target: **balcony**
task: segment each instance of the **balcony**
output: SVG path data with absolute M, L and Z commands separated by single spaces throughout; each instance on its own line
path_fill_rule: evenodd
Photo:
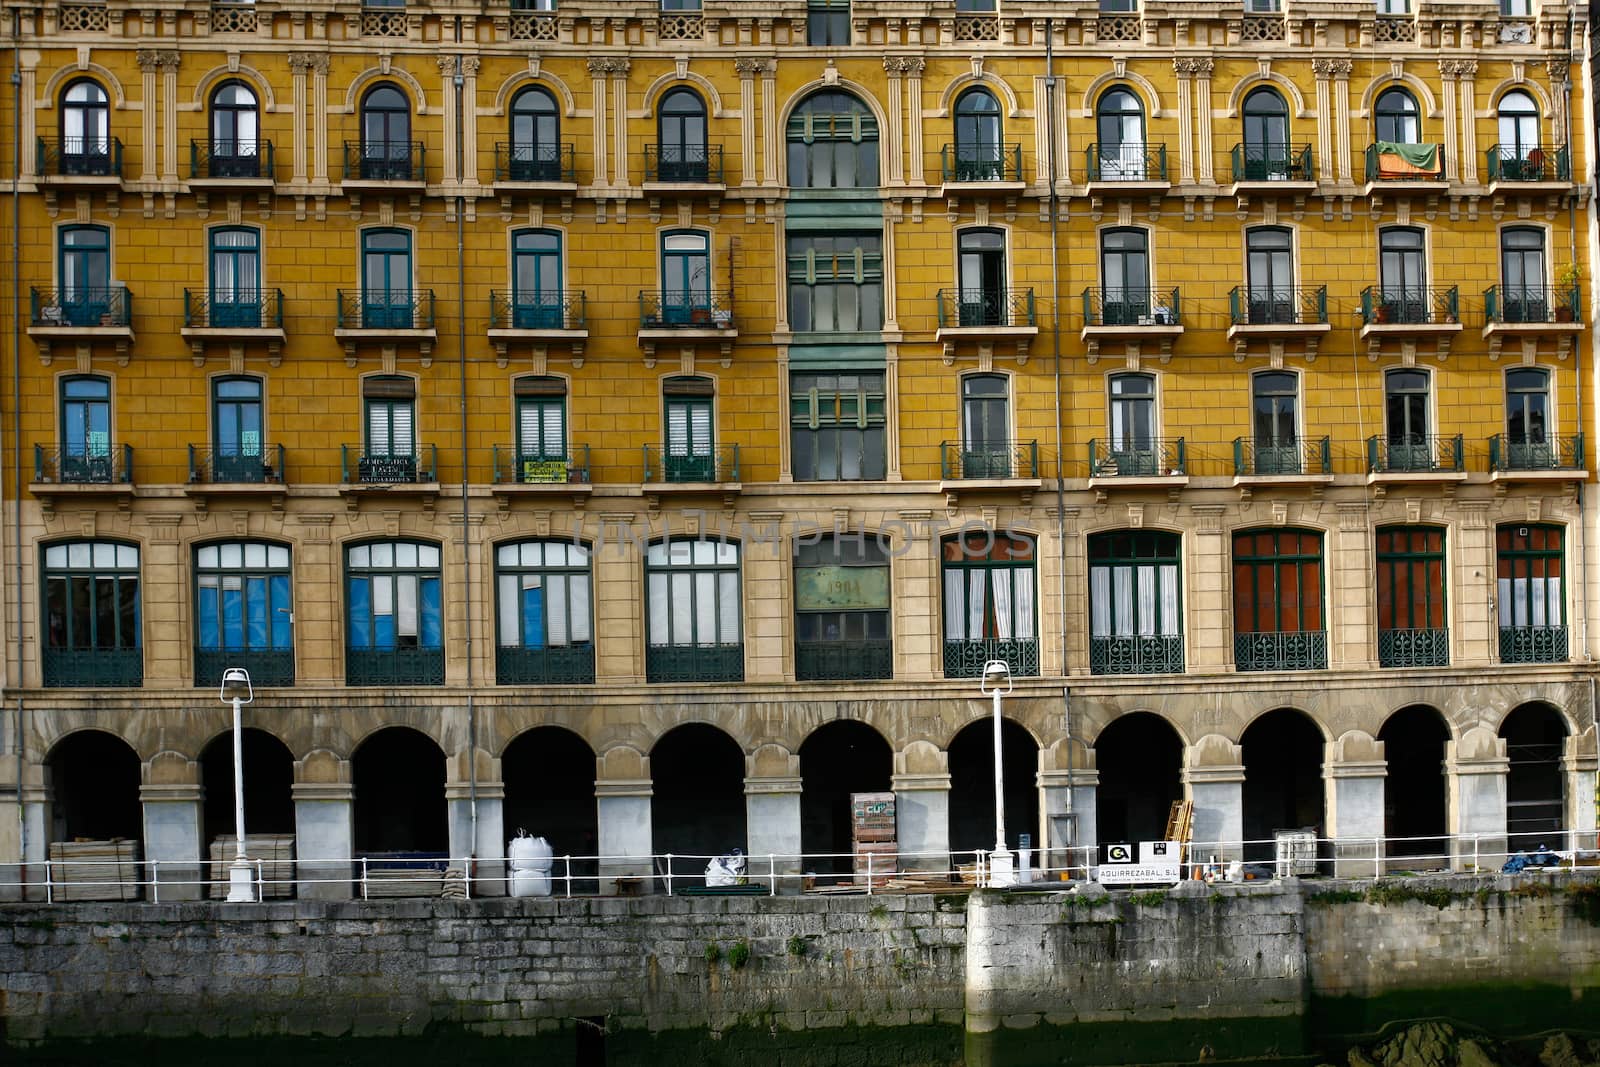
M 664 193 L 722 192 L 725 188 L 722 145 L 669 145 L 647 144 L 644 150 L 644 191 L 647 195 Z
M 1021 288 L 940 289 L 937 294 L 937 340 L 943 344 L 946 364 L 952 363 L 957 345 L 964 341 L 990 345 L 995 339 L 1011 339 L 1017 345 L 1019 361 L 1027 358 L 1031 341 L 1038 335 L 1033 287 Z
M 577 187 L 574 146 L 570 143 L 548 144 L 529 144 L 497 142 L 495 148 L 494 181 L 496 188 L 506 192 L 535 192 L 574 193 Z
M 639 315 L 638 340 L 645 353 L 647 366 L 653 366 L 656 348 L 661 343 L 671 344 L 710 341 L 717 343 L 724 360 L 731 359 L 732 345 L 739 335 L 733 313 L 733 291 L 691 290 L 663 290 L 659 291 L 640 291 L 638 295 Z
M 500 685 L 553 685 L 592 684 L 595 680 L 594 649 L 592 645 L 536 647 L 512 646 L 498 646 L 496 652 L 496 683 Z
M 490 294 L 489 325 L 487 336 L 496 349 L 498 358 L 505 361 L 510 344 L 518 342 L 535 344 L 564 343 L 571 345 L 575 360 L 581 361 L 589 334 L 586 321 L 586 295 L 584 290 L 531 290 L 527 291 L 495 291 Z
M 1389 485 L 1442 484 L 1452 486 L 1466 480 L 1463 435 L 1451 436 L 1429 435 L 1406 435 L 1402 436 L 1374 435 L 1367 440 L 1368 484 L 1376 486 L 1380 498 Z
M 54 343 L 66 343 L 84 347 L 100 341 L 114 344 L 119 360 L 127 357 L 135 336 L 132 324 L 132 296 L 126 286 L 114 285 L 106 287 L 59 290 L 30 288 L 30 313 L 27 333 L 39 347 L 41 359 L 49 366 Z
M 1484 291 L 1485 311 L 1484 337 L 1489 341 L 1491 358 L 1497 358 L 1507 341 L 1526 351 L 1531 344 L 1535 353 L 1541 340 L 1553 344 L 1558 358 L 1565 359 L 1583 330 L 1581 292 L 1577 283 L 1555 287 L 1512 287 L 1492 286 Z
M 1244 357 L 1252 341 L 1279 347 L 1290 341 L 1302 342 L 1308 357 L 1314 357 L 1323 337 L 1332 330 L 1328 320 L 1326 286 L 1271 288 L 1237 286 L 1229 291 L 1230 321 L 1228 340 L 1234 344 L 1236 357 Z
M 1086 149 L 1087 193 L 1092 196 L 1113 193 L 1164 193 L 1169 185 L 1165 144 L 1131 144 L 1105 145 L 1091 142 Z
M 202 511 L 207 509 L 209 498 L 220 496 L 267 498 L 275 510 L 282 510 L 286 495 L 283 445 L 250 445 L 220 449 L 190 444 L 188 448 L 188 477 L 185 491 Z
M 420 188 L 426 181 L 426 145 L 420 141 L 345 141 L 343 145 L 342 183 L 347 186 L 380 188 L 395 186 L 415 185 Z
M 992 495 L 997 493 L 1015 496 L 1025 504 L 1043 484 L 1038 443 L 1035 439 L 1026 441 L 940 442 L 941 479 L 939 489 L 950 506 L 958 504 L 961 496 L 973 494 Z
M 1382 189 L 1397 192 L 1422 192 L 1436 194 L 1445 188 L 1444 146 L 1438 143 L 1404 144 L 1389 142 L 1375 142 L 1367 147 L 1365 154 L 1365 177 L 1369 193 Z
M 353 445 L 341 445 L 341 479 L 340 492 L 345 496 L 347 508 L 352 511 L 357 509 L 363 497 L 406 497 L 420 500 L 425 510 L 430 513 L 439 490 L 435 446 L 418 446 L 415 454 L 368 451 Z
M 1171 345 L 1183 332 L 1179 289 L 1157 290 L 1143 287 L 1111 289 L 1089 287 L 1082 293 L 1084 322 L 1080 338 L 1088 346 L 1090 362 L 1097 360 L 1101 343 L 1109 341 L 1139 343 L 1149 341 L 1158 344 L 1163 357 L 1170 356 Z
M 1025 189 L 1020 143 L 967 145 L 947 144 L 941 148 L 940 157 L 941 178 L 945 192 L 996 193 L 1018 193 Z
M 1399 340 L 1415 343 L 1433 340 L 1437 342 L 1440 356 L 1446 355 L 1455 336 L 1461 332 L 1458 288 L 1411 288 L 1368 286 L 1361 292 L 1361 310 L 1362 324 L 1360 338 L 1368 344 L 1370 358 L 1376 358 L 1385 340 Z
M 652 683 L 719 682 L 738 682 L 744 679 L 744 648 L 742 643 L 706 645 L 648 645 L 646 651 L 646 681 Z
M 203 359 L 208 343 L 232 347 L 242 342 L 261 342 L 267 345 L 270 360 L 278 360 L 286 335 L 283 323 L 283 293 L 278 289 L 232 292 L 220 298 L 185 288 L 183 292 L 184 316 L 180 334 L 188 342 L 196 359 Z
M 211 186 L 230 188 L 262 186 L 270 187 L 275 178 L 274 146 L 270 140 L 190 140 L 189 182 L 191 188 Z
M 1321 630 L 1289 632 L 1244 632 L 1235 634 L 1234 650 L 1236 668 L 1239 672 L 1327 669 L 1327 647 L 1326 632 Z
M 35 443 L 33 480 L 28 487 L 30 493 L 38 499 L 46 517 L 52 515 L 61 501 L 75 499 L 90 504 L 109 497 L 121 508 L 131 501 L 134 485 L 133 446 L 97 442 L 68 449 L 55 449 Z
M 558 453 L 535 450 L 519 451 L 514 444 L 503 450 L 500 445 L 494 445 L 492 451 L 494 485 L 492 490 L 503 508 L 508 508 L 514 499 L 520 497 L 539 498 L 564 494 L 570 496 L 575 507 L 582 507 L 584 501 L 592 492 L 589 445 L 573 445 L 564 452 Z
M 1528 440 L 1525 436 L 1513 441 L 1509 435 L 1493 435 L 1488 442 L 1489 468 L 1492 483 L 1582 482 L 1588 480 L 1585 465 L 1585 435 L 1581 433 L 1563 436 L 1540 432 L 1535 440 Z
M 944 674 L 946 678 L 977 679 L 983 677 L 985 664 L 998 660 L 1006 663 L 1013 677 L 1036 677 L 1040 674 L 1039 645 L 1037 639 L 1002 639 L 944 640 L 943 645 Z
M 230 667 L 246 668 L 254 687 L 287 687 L 295 685 L 295 661 L 293 648 L 276 648 L 266 649 L 250 648 L 240 649 L 197 647 L 195 651 L 195 687 L 215 689 L 221 684 L 223 671 Z
M 1499 658 L 1502 663 L 1556 663 L 1568 661 L 1569 656 L 1567 627 L 1563 626 L 1500 626 L 1499 631 Z
M 1421 629 L 1396 629 L 1380 630 L 1378 634 L 1379 665 L 1387 668 L 1440 667 L 1449 665 L 1449 630 L 1444 628 L 1425 628 Z
M 347 647 L 345 657 L 345 682 L 347 686 L 387 686 L 444 685 L 444 654 L 442 648 L 397 648 L 387 649 Z
M 1517 195 L 1531 195 L 1566 192 L 1572 181 L 1569 147 L 1564 145 L 1548 150 L 1541 147 L 1525 148 L 1496 144 L 1486 151 L 1486 173 L 1491 194 L 1510 193 Z
M 1316 189 L 1316 177 L 1312 149 L 1309 144 L 1268 143 L 1242 144 L 1234 145 L 1231 154 L 1233 193 L 1293 193 L 1302 195 Z
M 1088 445 L 1089 467 L 1089 485 L 1102 501 L 1111 488 L 1129 489 L 1158 488 L 1174 493 L 1188 483 L 1186 440 L 1181 437 L 1168 439 L 1153 438 L 1131 442 L 1114 442 L 1107 440 L 1091 439 Z
M 1316 439 L 1265 444 L 1241 436 L 1233 440 L 1234 474 L 1233 484 L 1246 500 L 1256 487 L 1291 486 L 1325 486 L 1333 483 L 1330 437 L 1324 436 Z
M 39 137 L 36 143 L 35 168 L 41 182 L 53 184 L 99 186 L 119 186 L 122 179 L 123 143 L 117 138 L 86 138 L 82 137 L 52 138 Z
M 41 651 L 43 685 L 50 688 L 71 687 L 99 688 L 104 687 L 142 687 L 142 650 L 138 648 L 63 648 L 46 646 Z
M 831 681 L 888 679 L 893 677 L 893 649 L 891 640 L 862 640 L 797 641 L 795 653 L 796 681 Z
M 658 507 L 661 495 L 689 495 L 700 493 L 720 494 L 724 499 L 725 507 L 732 508 L 734 498 L 741 490 L 739 445 L 732 444 L 691 451 L 674 449 L 668 453 L 656 445 L 643 445 L 643 464 L 642 481 L 646 496 Z
M 1104 675 L 1182 674 L 1185 669 L 1183 636 L 1139 635 L 1118 636 L 1090 636 L 1090 665 L 1092 674 Z
M 388 290 L 336 291 L 336 321 L 334 337 L 343 344 L 347 358 L 354 358 L 357 345 L 364 342 L 393 346 L 415 342 L 426 367 L 431 359 L 431 349 L 437 338 L 434 316 L 435 296 L 433 290 Z

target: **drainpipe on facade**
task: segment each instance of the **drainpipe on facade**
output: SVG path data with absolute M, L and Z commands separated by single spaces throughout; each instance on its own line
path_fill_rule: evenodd
M 18 494 L 13 503 L 13 538 L 12 549 L 14 576 L 15 629 L 16 671 L 20 675 L 22 652 L 23 614 L 22 592 L 23 572 L 20 486 L 23 478 L 23 448 L 21 436 L 20 311 L 20 198 L 19 191 L 21 167 L 20 33 L 21 11 L 14 9 L 12 36 L 13 66 L 11 76 L 13 120 L 13 173 L 11 181 L 12 233 L 12 277 L 11 282 L 12 332 L 12 365 L 14 457 L 13 491 Z M 27 882 L 27 827 L 23 782 L 25 763 L 24 701 L 19 686 L 16 707 L 16 798 L 19 826 L 19 882 Z M 9 675 L 0 684 L 6 684 L 14 680 Z
M 1578 619 L 1579 629 L 1578 641 L 1584 662 L 1592 662 L 1593 658 L 1588 637 L 1588 622 L 1592 601 L 1590 594 L 1592 587 L 1588 571 L 1585 502 L 1585 486 L 1582 482 L 1577 484 L 1575 500 L 1578 508 L 1578 517 L 1575 550 L 1577 557 L 1576 569 L 1582 583 L 1583 595 L 1582 611 Z M 1572 156 L 1572 99 L 1571 53 L 1575 32 L 1575 10 L 1569 9 L 1565 47 L 1567 60 L 1562 82 L 1563 104 L 1563 140 L 1568 146 L 1569 169 Z M 1569 194 L 1569 263 L 1577 265 L 1576 197 Z M 1585 424 L 1583 401 L 1582 372 L 1575 375 L 1575 394 L 1577 430 L 1581 441 Z M 1591 267 L 1594 263 L 1593 215 L 1591 211 L 1589 242 Z M 1591 325 L 1591 373 L 1594 365 L 1593 313 L 1586 319 Z M 1589 73 L 1588 48 L 1585 41 L 1584 72 Z M 1584 457 L 1580 454 L 1574 458 L 1580 469 L 1584 469 Z M 1593 684 L 1591 680 L 1591 715 L 1593 711 Z M 1591 295 L 1593 291 L 1593 273 L 1591 269 Z M 1593 139 L 1587 138 L 1592 149 Z
M 477 731 L 475 696 L 475 652 L 473 636 L 470 500 L 466 328 L 466 310 L 464 252 L 464 223 L 465 199 L 460 190 L 464 177 L 464 146 L 463 59 L 458 51 L 453 78 L 456 117 L 455 126 L 456 180 L 458 184 L 456 203 L 456 238 L 457 244 L 459 405 L 463 566 L 468 735 L 470 836 L 466 875 L 469 886 L 473 877 L 478 840 L 478 798 L 476 761 Z M 461 43 L 461 18 L 455 16 L 455 41 Z

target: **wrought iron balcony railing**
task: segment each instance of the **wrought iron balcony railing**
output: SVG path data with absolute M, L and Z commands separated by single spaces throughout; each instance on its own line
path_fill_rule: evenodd
M 1146 288 L 1107 288 L 1089 287 L 1083 291 L 1084 322 L 1086 326 L 1177 326 L 1181 324 L 1180 289 L 1158 290 Z
M 1316 180 L 1312 151 L 1310 144 L 1266 143 L 1246 144 L 1240 143 L 1232 148 L 1232 178 L 1235 183 L 1246 182 L 1291 181 L 1305 182 Z
M 1513 440 L 1510 435 L 1494 435 L 1489 440 L 1489 468 L 1492 472 L 1509 471 L 1534 471 L 1583 470 L 1585 461 L 1585 434 L 1579 433 L 1570 435 L 1541 434 L 1535 441 L 1523 437 Z
M 395 330 L 433 330 L 435 296 L 433 290 L 388 290 L 336 291 L 337 304 L 336 325 L 338 329 Z
M 1183 636 L 1145 635 L 1125 635 L 1121 636 L 1090 636 L 1091 673 L 1098 675 L 1126 675 L 1183 673 L 1185 669 Z
M 1291 325 L 1324 324 L 1328 322 L 1326 286 L 1269 288 L 1238 286 L 1229 291 L 1230 320 L 1233 325 Z
M 1302 670 L 1327 668 L 1327 647 L 1326 632 L 1319 630 L 1302 631 L 1248 632 L 1236 633 L 1234 645 L 1236 669 L 1241 671 Z
M 65 648 L 45 646 L 41 654 L 44 687 L 142 687 L 142 650 L 138 648 Z
M 591 684 L 595 681 L 594 650 L 592 645 L 538 647 L 498 646 L 496 652 L 496 682 L 500 685 L 528 685 Z
M 742 643 L 706 645 L 648 645 L 646 651 L 646 680 L 653 683 L 742 681 L 744 677 L 744 647 Z
M 574 145 L 570 143 L 532 144 L 497 142 L 495 146 L 494 182 L 552 183 L 571 184 L 576 182 Z
M 190 140 L 190 179 L 271 179 L 275 178 L 274 148 L 271 140 Z
M 1331 453 L 1330 438 L 1326 435 L 1321 438 L 1303 441 L 1261 442 L 1242 437 L 1234 439 L 1234 475 L 1239 476 L 1267 476 L 1313 474 L 1331 474 Z
M 937 294 L 938 328 L 963 327 L 1035 327 L 1035 311 L 1034 288 L 1024 288 L 970 289 L 940 289 Z
M 387 649 L 347 647 L 345 656 L 346 684 L 350 686 L 371 686 L 444 685 L 444 654 L 442 648 L 399 648 Z
M 561 453 L 535 449 L 519 449 L 514 445 L 502 450 L 499 445 L 494 445 L 492 451 L 495 484 L 569 484 L 590 482 L 590 447 L 586 444 L 571 446 Z
M 283 328 L 283 295 L 280 289 L 241 291 L 224 294 L 208 294 L 184 289 L 184 328 L 238 329 Z
M 658 291 L 640 291 L 639 297 L 640 329 L 733 329 L 733 291 L 693 290 L 662 290 Z
M 1039 675 L 1039 644 L 1036 638 L 1008 639 L 944 640 L 943 645 L 944 674 L 946 678 L 982 678 L 985 664 L 997 660 L 1006 662 L 1013 677 L 1035 677 Z
M 977 144 L 973 145 L 945 144 L 940 152 L 942 181 L 946 183 L 969 182 L 1023 182 L 1021 144 L 1007 144 Z
M 1151 438 L 1140 441 L 1116 441 L 1091 439 L 1088 446 L 1090 476 L 1096 478 L 1175 476 L 1187 474 L 1187 454 L 1185 438 Z
M 586 328 L 586 296 L 584 290 L 531 290 L 527 291 L 495 291 L 491 293 L 490 316 L 490 329 L 545 330 L 581 330 Z
M 119 445 L 107 442 L 51 449 L 39 444 L 34 445 L 34 481 L 40 483 L 97 484 L 132 484 L 134 480 L 133 447 L 127 444 Z
M 1423 628 L 1419 629 L 1395 629 L 1379 630 L 1378 637 L 1379 662 L 1381 666 L 1394 668 L 1447 666 L 1449 662 L 1449 630 L 1444 628 Z
M 1512 286 L 1491 286 L 1484 291 L 1486 322 L 1492 324 L 1525 324 L 1582 323 L 1582 317 L 1579 286 L 1573 285 L 1565 287 Z
M 1416 472 L 1461 472 L 1465 470 L 1463 435 L 1457 434 L 1453 436 L 1409 434 L 1396 436 L 1374 435 L 1367 440 L 1368 472 L 1375 473 Z
M 1034 439 L 1025 441 L 993 441 L 966 443 L 940 442 L 941 479 L 947 481 L 987 479 L 1039 479 L 1040 469 L 1038 441 Z
M 1444 180 L 1445 166 L 1444 145 L 1435 143 L 1404 145 L 1373 143 L 1365 149 L 1365 181 L 1370 182 L 1438 182 Z M 1421 163 L 1410 157 L 1426 155 L 1425 149 L 1431 149 L 1432 163 Z
M 1571 180 L 1570 152 L 1568 146 L 1564 145 L 1548 150 L 1542 147 L 1512 146 L 1496 144 L 1486 151 L 1488 182 L 1567 182 Z
M 128 328 L 132 323 L 132 296 L 126 286 L 115 286 L 53 290 L 30 288 L 30 325 L 37 327 L 69 327 L 80 328 L 113 327 Z
M 295 684 L 295 662 L 293 648 L 243 648 L 203 647 L 195 648 L 195 686 L 214 689 L 220 685 L 224 670 L 230 667 L 244 667 L 255 687 L 287 687 Z
M 110 137 L 98 138 L 77 136 L 61 138 L 38 138 L 36 144 L 36 170 L 39 175 L 47 177 L 122 177 L 123 145 L 119 139 Z
M 221 448 L 188 445 L 188 481 L 192 484 L 200 483 L 251 484 L 275 484 L 285 482 L 284 449 L 282 445 L 234 446 Z
M 680 449 L 673 447 L 665 451 L 659 446 L 643 445 L 643 483 L 737 483 L 740 479 L 740 457 L 738 444 L 731 444 L 700 449 Z
M 818 681 L 888 679 L 893 677 L 893 649 L 891 640 L 868 640 L 798 641 L 796 645 L 796 681 Z
M 1527 663 L 1564 662 L 1569 659 L 1568 634 L 1566 626 L 1500 626 L 1499 631 L 1499 656 L 1502 663 Z
M 415 454 L 365 450 L 359 446 L 341 444 L 341 475 L 343 484 L 429 484 L 437 481 L 436 447 L 432 445 L 418 446 Z
M 1109 144 L 1091 143 L 1086 147 L 1086 172 L 1088 182 L 1168 182 L 1166 145 L 1159 143 Z
M 343 180 L 417 182 L 426 181 L 426 144 L 420 141 L 345 141 L 343 157 Z
M 1438 288 L 1414 288 L 1387 286 L 1367 286 L 1361 292 L 1361 312 L 1364 325 L 1435 325 L 1459 323 L 1459 298 L 1458 287 Z
M 646 144 L 644 152 L 645 182 L 699 184 L 724 184 L 723 152 L 721 145 Z

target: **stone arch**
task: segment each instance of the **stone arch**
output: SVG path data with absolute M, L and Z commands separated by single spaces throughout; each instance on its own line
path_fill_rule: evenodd
M 629 117 L 655 119 L 660 99 L 670 89 L 682 86 L 691 86 L 707 103 L 707 120 L 729 117 L 725 113 L 720 93 L 714 83 L 699 73 L 685 69 L 681 74 L 676 69 L 658 77 L 645 87 L 642 94 L 644 105 L 641 111 Z
M 831 83 L 820 78 L 807 82 L 792 92 L 780 106 L 777 124 L 779 136 L 783 137 L 790 117 L 796 108 L 812 95 L 821 91 L 836 90 L 846 92 L 858 99 L 873 115 L 878 125 L 880 146 L 886 150 L 891 118 L 868 86 L 842 77 Z M 783 154 L 780 143 L 780 159 Z
M 1324 745 L 1335 740 L 1330 729 L 1313 711 L 1295 704 L 1279 703 L 1259 709 L 1245 721 L 1239 732 L 1240 739 L 1254 725 L 1267 716 L 1279 711 L 1290 711 L 1298 714 L 1311 724 L 1321 736 Z
M 601 778 L 608 780 L 647 780 L 650 776 L 650 761 L 647 754 L 631 744 L 619 743 L 608 747 L 597 753 L 597 767 Z
M 752 777 L 777 777 L 790 776 L 799 773 L 799 756 L 786 747 L 776 743 L 768 743 L 759 746 L 745 758 L 747 774 Z
M 971 88 L 984 88 L 992 91 L 1003 102 L 1005 119 L 1014 119 L 1023 116 L 1016 94 L 1007 82 L 990 72 L 986 71 L 978 76 L 969 72 L 958 76 L 949 82 L 940 98 L 933 117 L 944 119 L 950 116 L 956 100 L 962 93 Z
M 946 747 L 951 786 L 949 834 L 950 848 L 959 852 L 993 848 L 995 824 L 993 742 L 988 715 L 971 720 L 957 732 Z M 1034 734 L 1013 718 L 1002 718 L 1002 770 L 1005 782 L 1005 827 L 1008 844 L 1014 847 L 1019 833 L 1039 834 L 1039 791 L 1037 783 L 1040 747 Z
M 126 108 L 125 91 L 119 79 L 107 68 L 95 62 L 62 67 L 52 74 L 43 87 L 40 96 L 34 104 L 36 110 L 49 110 L 55 108 L 64 84 L 85 75 L 91 75 L 107 89 L 111 107 L 118 109 Z
M 1362 94 L 1360 109 L 1351 117 L 1370 119 L 1375 100 L 1386 89 L 1403 86 L 1408 89 L 1417 99 L 1422 118 L 1440 119 L 1438 105 L 1429 86 L 1416 75 L 1406 72 L 1397 77 L 1387 75 L 1373 79 Z
M 278 108 L 270 81 L 256 68 L 242 64 L 216 66 L 203 73 L 196 83 L 192 98 L 191 110 L 202 111 L 207 108 L 212 90 L 220 83 L 229 80 L 237 80 L 245 82 L 257 93 L 263 113 L 273 113 Z
M 374 83 L 386 80 L 394 80 L 404 87 L 413 108 L 412 115 L 421 116 L 428 114 L 425 91 L 416 77 L 404 69 L 385 62 L 382 66 L 369 68 L 356 75 L 348 86 L 343 111 L 348 114 L 356 114 L 359 110 L 359 102 L 366 92 Z
M 1132 711 L 1116 717 L 1097 733 L 1094 751 L 1099 776 L 1095 809 L 1097 842 L 1159 840 L 1164 833 L 1172 803 L 1184 797 L 1183 775 L 1185 746 L 1182 736 L 1165 716 L 1147 711 Z
M 1095 119 L 1099 99 L 1103 92 L 1114 85 L 1123 84 L 1133 89 L 1141 98 L 1147 108 L 1146 119 L 1151 120 L 1163 117 L 1163 109 L 1158 88 L 1146 77 L 1133 71 L 1125 70 L 1120 73 L 1114 69 L 1097 76 L 1085 87 L 1081 99 L 1080 118 Z M 1147 139 L 1150 131 L 1146 129 Z
M 1535 80 L 1525 78 L 1521 79 L 1507 78 L 1489 88 L 1486 97 L 1490 104 L 1487 108 L 1476 113 L 1476 118 L 1487 119 L 1497 118 L 1500 100 L 1505 94 L 1514 90 L 1527 92 L 1534 97 L 1539 108 L 1541 123 L 1550 121 L 1555 113 L 1557 105 L 1545 87 Z
M 915 775 L 938 775 L 947 773 L 948 767 L 947 752 L 930 741 L 918 740 L 911 742 L 896 752 L 894 758 L 895 770 L 896 774 Z
M 545 72 L 522 71 L 506 78 L 496 92 L 489 115 L 495 117 L 503 117 L 507 112 L 511 99 L 524 88 L 536 87 L 548 90 L 562 103 L 562 119 L 577 117 L 578 113 L 574 96 L 565 82 Z

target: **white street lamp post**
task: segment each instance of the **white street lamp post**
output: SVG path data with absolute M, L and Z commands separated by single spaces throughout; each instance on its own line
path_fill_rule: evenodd
M 1004 807 L 1003 755 L 1001 724 L 1001 698 L 1014 688 L 1008 665 L 1005 661 L 996 660 L 985 663 L 979 692 L 992 697 L 995 821 L 995 847 L 989 862 L 990 887 L 1014 886 L 1016 879 L 1012 853 L 1006 845 Z
M 222 702 L 233 704 L 233 757 L 236 836 L 236 854 L 229 871 L 230 885 L 227 902 L 256 902 L 254 886 L 245 846 L 244 793 L 243 779 L 241 705 L 253 701 L 253 692 L 248 672 L 243 668 L 232 667 L 224 669 L 219 695 Z

